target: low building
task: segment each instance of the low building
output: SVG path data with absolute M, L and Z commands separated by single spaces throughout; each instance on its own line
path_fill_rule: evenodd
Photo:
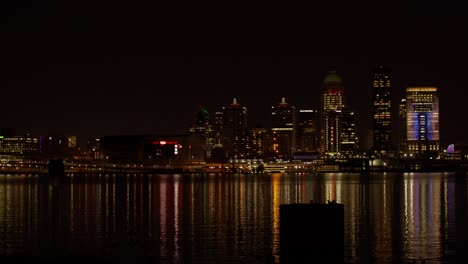
M 204 142 L 199 137 L 192 135 L 124 135 L 122 136 L 106 136 L 101 139 L 101 148 L 105 159 L 112 162 L 129 162 L 162 163 L 182 163 L 203 162 L 205 157 L 204 148 Z
M 22 136 L 6 136 L 0 135 L 0 163 L 22 162 L 30 160 L 36 160 L 40 155 L 40 150 L 39 139 L 40 138 L 28 135 Z

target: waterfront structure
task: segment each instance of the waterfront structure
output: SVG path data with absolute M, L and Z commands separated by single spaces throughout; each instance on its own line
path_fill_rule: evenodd
M 391 82 L 390 71 L 385 67 L 381 65 L 377 65 L 373 71 L 372 76 L 372 87 L 373 103 L 372 107 L 373 111 L 373 151 L 378 155 L 382 154 L 383 155 L 392 149 L 392 126 L 391 103 Z
M 285 98 L 283 97 L 280 103 L 276 105 L 272 106 L 272 131 L 276 133 L 276 137 L 277 147 L 275 150 L 277 158 L 288 158 L 292 157 L 292 155 L 296 148 L 296 110 L 294 106 L 288 104 Z
M 340 151 L 340 140 L 341 118 L 341 111 L 344 107 L 344 91 L 343 82 L 340 76 L 334 71 L 330 71 L 324 79 L 322 86 L 321 107 L 321 150 L 322 154 L 334 155 L 338 155 Z
M 398 110 L 399 116 L 399 151 L 400 155 L 406 153 L 407 151 L 407 103 L 406 98 L 402 98 L 399 104 L 399 112 Z
M 416 87 L 408 87 L 406 90 L 407 138 L 407 149 L 409 153 L 421 156 L 433 154 L 437 154 L 440 149 L 439 113 L 439 106 L 438 87 L 433 87 L 418 86 Z
M 204 151 L 203 147 L 204 143 L 200 138 L 194 135 L 124 135 L 122 136 L 105 136 L 100 140 L 103 154 L 106 160 L 113 162 L 146 162 L 166 164 L 185 164 L 195 162 L 200 162 L 204 161 Z
M 298 112 L 298 117 L 296 138 L 297 150 L 309 152 L 310 151 L 319 151 L 320 147 L 319 141 L 320 137 L 320 121 L 319 114 L 317 110 L 309 109 L 300 109 Z
M 6 136 L 0 135 L 0 163 L 18 162 L 22 162 L 35 159 L 39 157 L 40 153 L 40 138 L 35 136 L 26 135 L 24 136 Z
M 248 157 L 248 145 L 247 112 L 247 108 L 242 106 L 238 103 L 236 98 L 234 98 L 232 103 L 222 108 L 222 126 L 221 130 L 222 140 L 222 145 L 226 153 L 228 158 L 244 158 Z
M 52 135 L 47 136 L 40 136 L 39 139 L 41 145 L 40 147 L 42 156 L 47 159 L 53 158 L 72 159 L 78 156 L 80 150 L 78 142 L 78 137 L 76 136 Z

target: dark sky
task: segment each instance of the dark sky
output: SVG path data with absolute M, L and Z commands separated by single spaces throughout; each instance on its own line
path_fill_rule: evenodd
M 443 143 L 468 143 L 467 92 L 467 28 L 464 24 L 464 9 L 451 3 L 414 1 L 410 4 L 388 5 L 355 1 L 307 4 L 291 1 L 201 2 L 152 1 L 148 3 L 133 1 L 11 1 L 0 6 L 2 17 L 0 53 L 1 109 L 0 127 L 13 127 L 19 134 L 28 130 L 35 134 L 69 134 L 84 137 L 117 134 L 185 133 L 199 107 L 206 107 L 211 114 L 232 101 L 233 97 L 248 108 L 251 127 L 258 123 L 269 126 L 271 104 L 283 96 L 296 107 L 318 108 L 321 82 L 329 69 L 335 68 L 345 81 L 346 103 L 357 112 L 359 134 L 362 139 L 370 127 L 370 71 L 376 63 L 386 64 L 393 70 L 393 101 L 398 101 L 407 85 L 434 85 L 440 87 L 441 113 L 441 134 Z

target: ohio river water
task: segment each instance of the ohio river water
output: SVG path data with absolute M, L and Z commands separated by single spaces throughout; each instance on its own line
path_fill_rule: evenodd
M 397 263 L 406 262 L 447 263 L 468 260 L 468 202 L 466 174 L 458 175 L 451 173 L 379 173 L 366 175 L 343 173 L 320 174 L 210 175 L 148 175 L 138 174 L 116 175 L 80 175 L 68 176 L 70 181 L 57 185 L 39 182 L 39 175 L 14 175 L 0 174 L 0 255 L 85 256 L 151 256 L 163 262 L 232 263 L 280 263 L 279 248 L 279 205 L 290 203 L 324 202 L 330 199 L 345 205 L 345 263 Z

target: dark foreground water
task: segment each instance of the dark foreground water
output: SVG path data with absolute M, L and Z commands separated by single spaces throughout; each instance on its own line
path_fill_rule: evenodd
M 359 174 L 331 173 L 324 174 L 220 175 L 98 175 L 69 176 L 69 181 L 60 185 L 40 183 L 38 175 L 0 175 L 0 255 L 24 255 L 123 256 L 152 256 L 164 262 L 233 263 L 279 263 L 280 236 L 279 231 L 279 204 L 334 200 L 345 205 L 345 262 L 350 263 L 418 262 L 439 263 L 468 260 L 468 200 L 466 175 L 439 173 L 372 174 L 366 177 Z

